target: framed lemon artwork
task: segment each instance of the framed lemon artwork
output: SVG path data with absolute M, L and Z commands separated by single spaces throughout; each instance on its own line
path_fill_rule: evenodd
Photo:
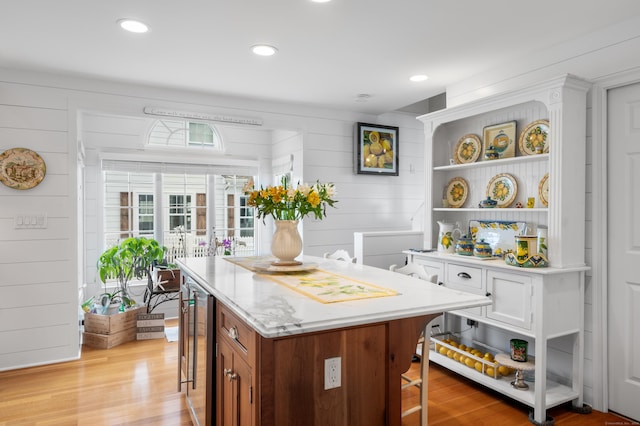
M 363 123 L 357 122 L 355 130 L 355 172 L 358 174 L 365 174 L 399 176 L 399 127 Z

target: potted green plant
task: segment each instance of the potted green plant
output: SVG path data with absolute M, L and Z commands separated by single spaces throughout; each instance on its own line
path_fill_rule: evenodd
M 160 245 L 156 240 L 143 237 L 132 237 L 124 240 L 119 244 L 107 249 L 100 255 L 97 265 L 100 279 L 106 286 L 107 280 L 114 279 L 118 282 L 115 292 L 101 294 L 101 303 L 103 307 L 107 301 L 104 296 L 108 296 L 109 302 L 120 300 L 120 311 L 124 310 L 128 307 L 134 306 L 135 302 L 129 297 L 129 283 L 133 278 L 142 279 L 147 278 L 148 284 L 152 283 L 151 269 L 154 265 L 163 261 L 166 251 L 166 247 Z

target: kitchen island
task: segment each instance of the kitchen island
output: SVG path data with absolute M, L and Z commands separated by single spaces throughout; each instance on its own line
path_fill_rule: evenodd
M 265 258 L 189 258 L 178 263 L 187 279 L 207 291 L 215 300 L 214 329 L 216 350 L 212 397 L 217 424 L 262 425 L 401 425 L 401 374 L 408 369 L 420 334 L 428 322 L 443 312 L 487 305 L 491 302 L 485 297 L 446 288 L 382 269 L 314 257 L 304 256 L 303 261 L 312 271 L 282 274 L 265 270 Z M 362 289 L 362 297 L 355 296 L 350 288 Z M 292 285 L 298 279 L 299 285 Z

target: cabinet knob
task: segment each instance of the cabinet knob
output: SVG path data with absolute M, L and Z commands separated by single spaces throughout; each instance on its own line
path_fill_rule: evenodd
M 438 283 L 439 287 L 440 286 L 444 285 L 444 282 L 440 281 Z
M 486 297 L 491 297 L 492 294 L 489 292 L 487 292 L 486 295 Z
M 236 380 L 237 378 L 237 374 L 232 372 L 234 371 L 231 369 L 224 369 L 224 375 L 230 380 L 228 381 Z
M 471 277 L 468 273 L 464 272 L 459 272 L 457 275 L 458 277 L 467 279 L 471 279 Z
M 233 326 L 228 332 L 228 336 L 232 339 L 237 341 L 239 336 L 238 330 L 236 326 Z

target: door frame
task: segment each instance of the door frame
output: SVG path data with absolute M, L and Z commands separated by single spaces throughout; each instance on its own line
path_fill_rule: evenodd
M 609 387 L 608 362 L 608 351 L 603 343 L 608 342 L 608 264 L 607 225 L 598 228 L 597 224 L 607 224 L 608 192 L 607 172 L 608 150 L 607 124 L 608 118 L 608 107 L 607 98 L 609 90 L 640 82 L 640 67 L 625 71 L 594 80 L 591 92 L 592 120 L 591 129 L 591 219 L 591 232 L 592 236 L 591 251 L 591 266 L 593 335 L 592 349 L 594 373 L 593 388 L 593 400 L 594 408 L 606 412 L 609 408 L 608 391 Z

